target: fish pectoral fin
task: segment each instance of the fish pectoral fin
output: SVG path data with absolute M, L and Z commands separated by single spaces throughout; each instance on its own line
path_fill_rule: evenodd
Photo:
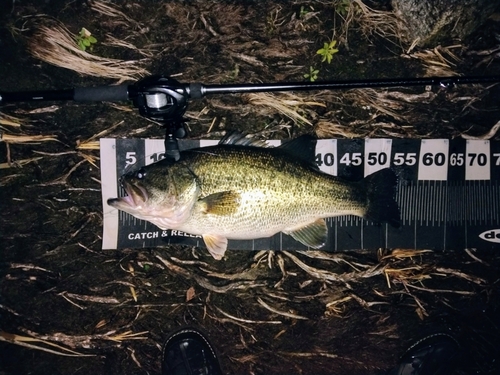
M 296 240 L 309 247 L 317 249 L 322 247 L 326 243 L 328 230 L 326 223 L 324 219 L 319 219 L 315 221 L 297 229 L 282 232 L 289 235 Z
M 223 257 L 227 248 L 228 240 L 224 237 L 216 235 L 210 235 L 206 234 L 202 236 L 209 252 L 213 257 L 213 258 L 220 261 Z
M 223 215 L 230 215 L 236 212 L 240 204 L 240 194 L 236 192 L 232 191 L 224 191 L 209 195 L 200 200 L 199 203 L 201 207 L 201 211 L 206 214 Z

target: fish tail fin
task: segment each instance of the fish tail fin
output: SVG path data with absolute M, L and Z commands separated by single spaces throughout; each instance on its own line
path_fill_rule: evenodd
M 400 226 L 400 214 L 398 205 L 395 199 L 396 187 L 398 179 L 393 170 L 387 168 L 378 171 L 368 176 L 363 180 L 367 193 L 368 206 L 364 218 L 376 222 L 386 222 L 396 228 Z

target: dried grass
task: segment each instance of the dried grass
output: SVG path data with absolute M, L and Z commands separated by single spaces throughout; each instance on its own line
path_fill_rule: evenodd
M 315 131 L 319 138 L 349 138 L 379 136 L 388 136 L 400 138 L 407 137 L 413 138 L 418 136 L 417 129 L 411 125 L 417 119 L 421 119 L 424 115 L 420 109 L 425 105 L 432 105 L 438 94 L 430 90 L 418 92 L 401 89 L 356 89 L 345 91 L 335 95 L 327 91 L 321 91 L 316 97 L 332 109 L 320 117 L 315 124 Z
M 360 89 L 356 90 L 353 90 L 346 93 L 346 98 L 350 99 L 360 107 L 364 107 L 370 110 L 372 114 L 371 117 L 374 118 L 381 114 L 385 115 L 400 121 L 406 122 L 409 119 L 404 114 L 404 112 L 408 112 L 408 108 L 405 104 L 405 102 L 399 98 L 395 98 L 390 95 L 388 91 L 384 91 L 372 89 Z
M 415 52 L 407 55 L 411 58 L 418 59 L 423 63 L 425 70 L 424 76 L 428 77 L 441 76 L 454 76 L 459 75 L 456 70 L 457 64 L 461 62 L 461 60 L 454 52 L 454 50 L 463 48 L 463 45 L 454 45 L 446 47 L 438 46 L 432 49 Z
M 149 49 L 141 49 L 137 47 L 133 44 L 129 42 L 116 38 L 110 34 L 106 34 L 106 41 L 102 43 L 104 45 L 129 49 L 134 51 L 140 54 L 145 57 L 150 58 L 154 57 L 154 51 L 153 51 Z
M 376 137 L 378 136 L 400 138 L 419 138 L 420 136 L 416 132 L 412 125 L 399 125 L 389 121 L 357 120 L 346 125 L 342 125 L 334 122 L 321 120 L 316 125 L 315 132 L 319 138 L 348 138 L 348 139 L 364 137 Z
M 125 122 L 122 120 L 107 128 L 95 134 L 89 138 L 83 141 L 78 141 L 76 147 L 77 150 L 96 150 L 100 149 L 99 139 L 107 135 L 113 131 Z
M 143 67 L 145 60 L 131 60 L 127 61 L 116 59 L 100 57 L 79 49 L 72 33 L 61 24 L 55 25 L 41 25 L 32 37 L 28 40 L 29 51 L 34 57 L 53 65 L 72 70 L 80 74 L 108 78 L 117 79 L 118 83 L 129 80 L 135 80 L 150 73 Z
M 94 11 L 106 16 L 114 18 L 120 18 L 126 21 L 126 25 L 131 24 L 137 24 L 137 22 L 130 18 L 124 13 L 117 9 L 101 1 L 95 0 L 89 2 L 90 8 Z
M 352 0 L 349 4 L 346 15 L 344 17 L 344 22 L 341 28 L 341 35 L 340 37 L 344 39 L 346 44 L 348 45 L 348 34 L 352 24 L 356 24 L 361 30 L 364 36 L 369 39 L 376 35 L 392 42 L 397 41 L 401 42 L 402 38 L 398 26 L 398 22 L 397 18 L 393 12 L 389 12 L 376 10 L 369 7 L 360 0 Z
M 210 10 L 210 14 L 216 21 L 217 27 L 223 35 L 229 35 L 241 32 L 242 28 L 242 23 L 247 19 L 254 16 L 253 9 L 249 8 L 245 9 L 245 7 L 239 4 L 238 5 L 234 5 L 226 3 L 214 3 Z
M 278 94 L 266 93 L 252 93 L 244 96 L 245 98 L 250 104 L 264 107 L 273 111 L 277 111 L 291 120 L 298 125 L 302 124 L 313 125 L 311 121 L 299 112 L 305 113 L 306 107 L 314 106 L 319 107 L 327 107 L 324 103 L 313 101 L 308 101 L 302 97 L 292 93 L 282 93 Z
M 400 294 L 406 300 L 410 299 L 413 303 L 399 303 L 398 309 L 412 309 L 420 319 L 424 319 L 431 314 L 429 310 L 429 299 L 442 301 L 450 305 L 463 296 L 471 297 L 475 293 L 471 287 L 483 287 L 487 285 L 486 281 L 459 269 L 434 266 L 435 253 L 425 250 L 396 249 L 388 254 L 382 250 L 378 260 L 372 257 L 368 259 L 351 254 L 316 251 L 285 252 L 261 251 L 254 256 L 233 264 L 215 264 L 198 259 L 192 248 L 193 254 L 187 254 L 184 258 L 155 254 L 145 255 L 141 261 L 125 258 L 119 265 L 129 278 L 121 280 L 116 280 L 108 284 L 118 284 L 131 288 L 137 286 L 139 304 L 133 302 L 129 292 L 118 293 L 80 294 L 68 290 L 56 293 L 77 308 L 84 309 L 97 304 L 112 310 L 117 307 L 138 309 L 134 322 L 143 314 L 157 314 L 156 309 L 169 305 L 173 310 L 185 308 L 190 314 L 203 316 L 204 324 L 228 324 L 237 326 L 241 336 L 241 343 L 246 348 L 245 333 L 251 336 L 263 328 L 272 332 L 276 340 L 301 321 L 334 320 L 360 314 L 359 306 L 368 313 L 383 319 L 369 335 L 397 336 L 400 328 L 388 319 L 387 313 L 393 305 L 392 296 Z M 103 346 L 123 344 L 125 340 L 145 340 L 150 345 L 153 338 L 146 337 L 147 331 L 133 333 L 133 324 L 112 328 L 106 333 L 93 333 L 89 335 L 69 335 L 60 333 L 40 334 L 20 328 L 35 341 L 46 341 L 44 345 L 63 345 L 69 349 L 60 350 L 64 356 L 66 350 L 88 349 L 101 352 Z M 163 283 L 166 278 L 182 278 L 184 287 L 195 293 L 187 299 L 186 293 L 176 293 L 168 303 L 141 303 L 142 299 L 148 300 L 153 294 L 159 298 L 165 291 Z M 279 356 L 337 358 L 326 346 L 316 345 L 305 351 L 299 352 L 294 350 L 279 352 Z M 144 264 L 163 270 L 160 285 L 141 272 Z M 53 272 L 32 264 L 11 264 L 21 272 Z M 429 287 L 432 279 L 457 278 L 461 283 L 446 282 L 447 287 L 437 289 Z M 94 329 L 100 329 L 115 322 L 99 320 Z M 243 362 L 252 361 L 253 357 L 247 355 L 232 359 Z M 99 292 L 103 288 L 92 288 L 93 293 Z M 306 303 L 313 300 L 317 309 Z M 220 302 L 229 299 L 232 303 L 224 303 L 219 307 Z M 32 349 L 43 350 L 37 347 L 28 347 Z
M 315 126 L 315 132 L 319 139 L 326 138 L 347 138 L 349 139 L 366 136 L 367 132 L 366 130 L 362 131 L 353 127 L 348 126 L 340 124 L 341 123 L 325 120 L 319 120 Z

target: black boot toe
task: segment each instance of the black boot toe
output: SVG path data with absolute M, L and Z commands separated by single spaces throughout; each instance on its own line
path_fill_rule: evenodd
M 162 368 L 162 375 L 221 375 L 221 371 L 215 350 L 206 337 L 198 330 L 191 328 L 185 328 L 172 333 L 166 340 L 163 351 Z

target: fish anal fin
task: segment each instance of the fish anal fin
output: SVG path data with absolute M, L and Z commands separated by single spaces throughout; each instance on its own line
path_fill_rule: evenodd
M 222 215 L 230 215 L 236 212 L 240 205 L 240 194 L 236 192 L 230 191 L 224 191 L 209 195 L 200 200 L 201 208 L 202 212 L 207 214 Z
M 220 261 L 223 257 L 227 248 L 228 240 L 224 237 L 215 235 L 206 234 L 202 236 L 209 252 L 213 257 L 213 258 Z
M 317 249 L 322 247 L 326 243 L 328 230 L 326 223 L 324 219 L 320 218 L 313 222 L 305 225 L 299 228 L 295 228 L 291 230 L 283 231 L 284 233 L 289 235 L 306 246 Z

